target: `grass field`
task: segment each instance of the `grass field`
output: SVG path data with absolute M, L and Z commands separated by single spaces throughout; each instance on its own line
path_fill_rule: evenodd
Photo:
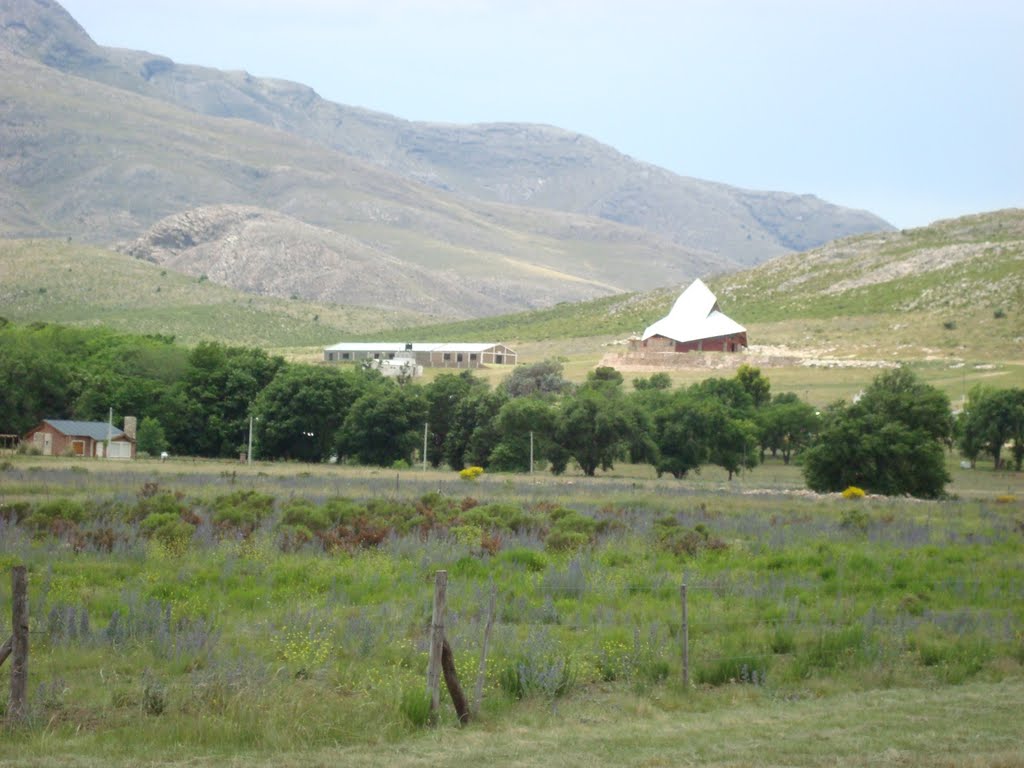
M 647 467 L 621 466 L 596 478 L 496 475 L 466 482 L 453 473 L 192 461 L 118 463 L 23 457 L 4 458 L 0 478 L 0 606 L 8 606 L 10 565 L 28 565 L 33 626 L 29 726 L 4 732 L 0 752 L 2 765 L 549 765 L 1024 765 L 1018 713 L 1024 703 L 1024 485 L 1021 474 L 960 469 L 951 455 L 952 498 L 933 502 L 868 497 L 859 501 L 805 493 L 798 469 L 771 462 L 732 482 L 710 469 L 688 481 L 656 480 Z M 460 730 L 446 701 L 438 728 L 420 727 L 433 573 L 449 571 L 447 630 L 465 689 L 473 690 L 490 585 L 497 590 L 499 607 L 478 721 Z M 679 585 L 687 582 L 692 686 L 681 685 Z M 314 522 L 335 510 L 341 523 L 308 540 L 297 536 L 296 521 Z M 177 502 L 191 519 L 183 539 L 161 516 Z M 264 509 L 249 533 L 246 515 Z M 10 630 L 4 609 L 0 635 Z

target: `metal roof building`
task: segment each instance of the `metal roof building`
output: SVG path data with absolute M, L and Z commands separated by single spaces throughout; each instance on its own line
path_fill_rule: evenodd
M 497 343 L 381 342 L 343 342 L 324 348 L 324 362 L 352 362 L 366 360 L 392 360 L 406 358 L 414 360 L 416 364 L 426 367 L 437 367 L 463 369 L 476 368 L 487 365 L 516 365 L 517 353 L 505 345 Z

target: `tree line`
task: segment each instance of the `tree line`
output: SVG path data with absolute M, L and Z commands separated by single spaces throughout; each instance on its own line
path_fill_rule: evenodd
M 948 397 L 903 367 L 879 375 L 856 403 L 836 403 L 820 413 L 792 392 L 772 393 L 770 381 L 755 367 L 743 364 L 731 378 L 713 377 L 689 386 L 673 387 L 669 375 L 660 372 L 626 385 L 619 371 L 599 366 L 578 386 L 567 381 L 557 359 L 519 366 L 495 388 L 467 371 L 440 374 L 427 384 L 387 378 L 372 369 L 289 363 L 262 350 L 207 342 L 187 350 L 164 336 L 127 336 L 102 329 L 0 324 L 0 432 L 22 434 L 46 417 L 104 421 L 109 413 L 139 416 L 138 450 L 208 457 L 233 457 L 246 450 L 250 423 L 260 459 L 311 462 L 333 461 L 383 466 L 421 462 L 426 431 L 426 462 L 458 470 L 471 465 L 498 471 L 528 471 L 533 464 L 559 474 L 573 462 L 588 476 L 622 461 L 651 464 L 658 474 L 682 478 L 708 464 L 722 467 L 730 477 L 755 467 L 769 453 L 788 463 L 798 455 L 810 488 L 829 492 L 855 485 L 871 492 L 939 496 L 949 480 L 943 451 L 956 445 L 972 461 L 985 452 L 1001 467 L 1006 444 L 1019 471 L 1024 443 L 1024 391 L 977 388 L 959 419 L 952 417 Z

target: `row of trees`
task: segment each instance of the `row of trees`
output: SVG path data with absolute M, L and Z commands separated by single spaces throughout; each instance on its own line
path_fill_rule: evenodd
M 688 387 L 674 388 L 666 373 L 638 379 L 627 389 L 619 371 L 599 367 L 578 387 L 565 380 L 560 362 L 550 360 L 518 367 L 495 389 L 469 372 L 445 373 L 424 385 L 387 379 L 372 370 L 291 364 L 260 350 L 205 343 L 188 350 L 161 336 L 138 337 L 40 324 L 20 327 L 0 322 L 0 432 L 22 434 L 45 417 L 103 420 L 112 406 L 116 414 L 140 416 L 139 450 L 225 458 L 244 450 L 252 422 L 260 458 L 316 462 L 332 459 L 385 466 L 421 459 L 425 424 L 429 464 L 459 469 L 470 465 L 505 471 L 529 470 L 531 453 L 538 464 L 562 473 L 572 460 L 589 476 L 622 460 L 653 465 L 658 473 L 681 478 L 707 464 L 718 465 L 732 475 L 755 466 L 769 452 L 788 462 L 799 453 L 810 488 L 839 491 L 852 484 L 874 492 L 938 496 L 948 481 L 944 450 L 956 444 L 970 461 L 988 453 L 1000 468 L 1007 443 L 1018 471 L 1024 456 L 1024 390 L 974 389 L 965 412 L 954 421 L 947 396 L 903 368 L 880 374 L 856 404 L 837 403 L 820 414 L 792 393 L 772 394 L 770 383 L 757 368 L 742 366 L 732 378 L 710 378 Z

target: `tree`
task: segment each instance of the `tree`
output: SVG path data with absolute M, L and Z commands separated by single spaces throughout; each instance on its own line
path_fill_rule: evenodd
M 949 480 L 941 440 L 948 436 L 950 422 L 948 400 L 942 392 L 922 382 L 909 371 L 885 373 L 876 378 L 856 404 L 837 403 L 826 410 L 821 429 L 812 446 L 804 453 L 804 474 L 809 487 L 817 491 L 840 491 L 853 485 L 875 493 L 933 498 L 940 496 Z
M 429 438 L 428 459 L 432 466 L 437 467 L 445 460 L 445 447 L 460 403 L 473 389 L 487 388 L 487 384 L 477 379 L 471 371 L 467 370 L 457 374 L 447 373 L 440 375 L 423 389 L 427 405 L 427 421 L 429 425 Z
M 355 368 L 340 369 L 305 365 L 289 365 L 282 369 L 257 397 L 254 407 L 256 436 L 261 458 L 320 462 L 326 460 L 335 450 L 337 434 L 354 402 L 372 388 L 384 384 L 380 374 Z
M 666 472 L 680 480 L 692 471 L 699 471 L 700 467 L 709 460 L 709 446 L 706 438 L 709 433 L 709 426 L 705 420 L 705 413 L 698 407 L 698 399 L 683 389 L 653 415 L 654 437 L 658 452 L 653 463 L 659 477 Z
M 781 452 L 784 463 L 789 464 L 792 454 L 807 446 L 818 429 L 819 418 L 813 406 L 800 400 L 794 393 L 781 393 L 773 398 L 772 402 L 757 411 L 756 417 L 762 461 L 766 451 L 770 450 L 774 456 Z
M 155 457 L 168 449 L 168 444 L 163 427 L 157 419 L 147 416 L 140 420 L 137 431 L 137 450 Z
M 468 465 L 480 466 L 485 468 L 489 466 L 491 453 L 500 441 L 501 435 L 497 427 L 497 417 L 502 407 L 509 399 L 502 389 L 490 390 L 484 382 L 470 390 L 458 403 L 454 410 L 450 427 L 444 446 L 445 459 L 450 467 L 459 470 Z
M 409 461 L 417 447 L 421 445 L 423 424 L 426 413 L 426 404 L 419 387 L 400 387 L 393 382 L 385 381 L 382 386 L 373 388 L 359 397 L 352 405 L 337 436 L 337 449 L 339 457 L 353 457 L 362 464 L 388 466 L 398 461 Z
M 551 402 L 539 397 L 521 397 L 507 401 L 498 412 L 495 425 L 500 438 L 490 455 L 490 463 L 497 471 L 530 471 L 530 457 L 531 433 L 533 438 L 533 455 L 535 461 L 542 461 L 557 453 L 554 437 L 557 412 Z
M 639 377 L 633 380 L 633 388 L 638 391 L 655 390 L 666 390 L 671 389 L 672 385 L 671 377 L 666 372 L 659 372 L 653 374 L 648 378 Z
M 593 476 L 599 466 L 603 471 L 613 468 L 615 461 L 625 454 L 629 444 L 629 436 L 632 425 L 619 388 L 605 386 L 584 386 L 576 393 L 563 399 L 556 427 L 555 442 L 563 448 L 568 455 L 575 459 L 586 476 Z
M 172 444 L 182 453 L 216 457 L 235 456 L 247 437 L 249 420 L 257 397 L 285 364 L 282 358 L 269 356 L 266 352 L 253 348 L 229 347 L 219 343 L 203 343 L 196 346 L 189 354 L 188 367 L 180 384 L 183 408 L 173 421 L 163 421 Z
M 770 382 L 761 372 L 759 368 L 742 363 L 737 370 L 735 378 L 750 397 L 754 407 L 759 408 L 769 403 L 771 398 L 770 392 L 771 388 Z
M 966 408 L 959 421 L 958 442 L 961 452 L 973 462 L 982 451 L 993 456 L 994 468 L 998 470 L 1003 466 L 1002 449 L 1011 440 L 1015 467 L 1019 471 L 1024 460 L 1024 389 L 996 389 L 976 385 L 971 391 Z
M 572 384 L 563 378 L 564 369 L 561 361 L 554 359 L 549 359 L 529 365 L 521 365 L 515 368 L 500 386 L 506 395 L 511 398 L 536 395 L 554 396 L 562 394 L 571 390 Z

